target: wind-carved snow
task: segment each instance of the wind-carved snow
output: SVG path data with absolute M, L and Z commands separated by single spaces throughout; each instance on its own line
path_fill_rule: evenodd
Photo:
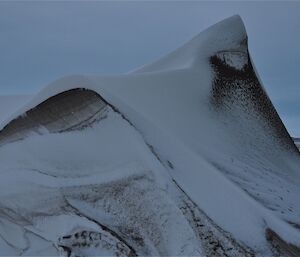
M 88 255 L 156 255 L 188 256 L 193 255 L 226 256 L 268 256 L 287 255 L 298 256 L 300 243 L 300 204 L 298 197 L 300 193 L 299 152 L 286 130 L 265 91 L 252 63 L 247 47 L 247 36 L 243 23 L 237 15 L 215 25 L 200 34 L 180 48 L 159 60 L 125 75 L 107 77 L 77 76 L 66 77 L 53 82 L 3 124 L 0 134 L 0 160 L 1 164 L 0 197 L 0 246 L 7 255 L 53 255 L 62 254 L 83 256 Z M 45 117 L 50 119 L 50 124 L 64 124 L 63 130 L 45 131 L 30 133 L 32 126 L 44 124 L 44 113 L 49 113 L 48 107 L 56 102 L 56 114 L 62 107 L 67 113 L 67 122 L 59 114 Z M 81 93 L 93 96 L 92 104 L 86 103 L 82 112 L 72 112 L 82 105 L 79 100 Z M 94 106 L 104 106 L 105 114 L 94 120 Z M 58 100 L 63 95 L 70 95 L 70 104 Z M 101 236 L 108 242 L 98 242 Z
M 1 223 L 7 223 L 13 216 L 15 224 L 11 224 L 10 228 L 15 237 L 9 243 L 16 252 L 28 255 L 33 253 L 32 244 L 28 234 L 34 233 L 43 239 L 47 243 L 44 255 L 48 255 L 47 248 L 52 245 L 51 253 L 55 248 L 62 247 L 76 256 L 84 256 L 88 253 L 94 255 L 122 253 L 130 250 L 129 246 L 133 248 L 137 255 L 184 255 L 193 256 L 201 254 L 201 248 L 191 228 L 176 204 L 172 202 L 166 193 L 168 180 L 166 175 L 160 174 L 164 168 L 160 164 L 136 132 L 122 117 L 111 110 L 106 119 L 101 121 L 96 127 L 83 133 L 79 132 L 32 137 L 18 143 L 7 145 L 1 148 L 2 177 L 0 202 L 1 210 Z M 84 226 L 87 221 L 95 221 L 94 229 L 100 224 L 121 237 L 124 243 L 110 235 L 101 234 L 101 242 L 87 244 L 83 246 L 79 239 L 70 244 L 62 236 L 73 235 L 77 225 L 83 227 L 78 231 L 94 231 Z M 80 218 L 69 228 L 65 225 L 53 227 L 55 217 L 60 218 L 65 215 L 62 221 L 57 220 L 57 224 L 65 222 L 76 215 Z M 0 232 L 7 242 L 6 230 L 2 228 Z M 22 149 L 27 149 L 24 155 Z M 55 232 L 52 236 L 49 230 Z M 52 222 L 48 223 L 48 216 Z M 16 155 L 18 161 L 14 162 Z M 101 232 L 99 228 L 95 231 Z M 108 244 L 104 247 L 98 246 Z

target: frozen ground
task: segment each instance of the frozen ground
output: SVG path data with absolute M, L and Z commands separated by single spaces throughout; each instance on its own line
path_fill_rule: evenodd
M 0 247 L 2 255 L 47 255 L 86 256 L 105 255 L 128 256 L 193 256 L 197 255 L 216 256 L 261 256 L 298 255 L 300 243 L 300 171 L 300 155 L 266 93 L 252 63 L 247 47 L 247 35 L 243 24 L 238 16 L 234 16 L 204 31 L 186 44 L 158 61 L 128 74 L 111 77 L 97 77 L 75 76 L 62 78 L 52 83 L 16 112 L 6 115 L 0 134 L 0 192 Z

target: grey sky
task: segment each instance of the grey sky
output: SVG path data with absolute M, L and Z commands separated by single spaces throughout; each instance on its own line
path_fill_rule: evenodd
M 202 2 L 170 1 L 128 2 L 124 1 L 114 2 L 89 2 L 85 1 L 71 2 L 5 2 L 1 1 L 0 6 L 0 94 L 28 94 L 36 92 L 50 82 L 59 77 L 72 74 L 112 74 L 126 72 L 146 63 L 154 60 L 176 48 L 207 27 L 233 14 L 240 14 L 245 23 L 249 38 L 249 45 L 252 57 L 268 92 L 272 100 L 292 135 L 300 137 L 300 73 L 298 69 L 300 65 L 300 2 Z

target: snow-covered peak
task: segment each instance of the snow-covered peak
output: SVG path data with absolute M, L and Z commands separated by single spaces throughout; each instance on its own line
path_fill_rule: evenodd
M 142 72 L 150 72 L 181 69 L 191 67 L 202 66 L 203 61 L 217 53 L 225 51 L 242 52 L 247 53 L 247 33 L 243 21 L 239 15 L 235 15 L 233 16 L 221 21 L 200 33 L 185 44 L 169 54 L 153 63 L 144 66 L 134 71 L 135 73 Z

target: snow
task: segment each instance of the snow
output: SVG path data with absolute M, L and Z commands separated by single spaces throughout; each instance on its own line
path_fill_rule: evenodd
M 270 228 L 288 242 L 300 247 L 300 232 L 290 224 L 300 224 L 300 203 L 298 199 L 300 192 L 299 156 L 282 148 L 274 135 L 255 114 L 254 107 L 249 107 L 254 115 L 247 116 L 241 109 L 231 109 L 229 113 L 216 113 L 210 104 L 211 84 L 214 74 L 208 59 L 216 53 L 229 65 L 240 70 L 248 63 L 246 46 L 247 34 L 239 16 L 234 16 L 209 28 L 181 47 L 160 60 L 129 73 L 117 76 L 74 76 L 61 78 L 52 83 L 35 96 L 25 105 L 2 123 L 2 128 L 10 121 L 52 96 L 73 88 L 86 88 L 96 92 L 125 116 L 133 126 L 110 109 L 108 118 L 91 128 L 81 131 L 28 137 L 22 141 L 0 146 L 1 173 L 0 188 L 0 206 L 17 213 L 15 219 L 19 221 L 24 219 L 31 224 L 28 229 L 51 241 L 67 233 L 73 233 L 74 224 L 81 223 L 92 230 L 95 226 L 87 217 L 78 222 L 75 213 L 67 214 L 63 211 L 71 206 L 90 219 L 100 221 L 113 227 L 126 238 L 124 223 L 145 240 L 145 247 L 136 244 L 134 248 L 144 255 L 196 255 L 204 251 L 198 247 L 196 236 L 173 200 L 168 190 L 172 185 L 172 178 L 207 216 L 236 239 L 263 256 L 272 254 L 265 236 L 265 228 Z M 18 222 L 18 227 L 11 230 L 21 240 L 15 240 L 16 248 L 25 249 L 22 227 Z M 104 195 L 100 198 L 95 192 L 96 188 Z M 8 220 L 0 218 L 1 224 L 6 224 Z M 7 233 L 4 227 L 0 227 L 0 233 Z M 159 161 L 148 146 L 159 156 Z M 67 219 L 71 222 L 63 225 Z
M 24 231 L 33 232 L 45 241 L 55 242 L 59 237 L 71 233 L 80 226 L 86 229 L 96 229 L 95 224 L 77 216 L 70 210 L 66 216 L 64 209 L 75 208 L 87 216 L 104 224 L 108 224 L 126 235 L 126 229 L 130 229 L 145 241 L 143 247 L 136 245 L 142 255 L 198 255 L 201 250 L 198 246 L 196 238 L 177 206 L 170 200 L 165 191 L 170 183 L 170 177 L 145 144 L 138 133 L 118 114 L 110 110 L 107 118 L 92 129 L 86 130 L 85 133 L 73 132 L 62 134 L 50 134 L 42 136 L 33 136 L 13 144 L 8 144 L 0 148 L 2 178 L 0 188 L 1 193 L 0 200 L 1 208 L 17 213 L 15 219 L 18 223 L 23 220 L 27 223 L 24 230 L 16 225 L 16 229 L 10 229 L 15 249 L 34 251 L 35 240 L 31 241 Z M 0 228 L 2 233 L 7 234 L 6 230 Z M 179 229 L 180 233 L 175 233 L 174 228 Z M 1 218 L 0 221 L 6 222 L 6 218 Z M 98 198 L 97 190 L 102 197 Z M 146 194 L 146 198 L 139 197 Z M 18 237 L 23 240 L 16 240 Z
M 221 50 L 225 51 L 240 47 L 240 43 L 247 38 L 245 27 L 239 15 L 235 15 L 220 22 L 210 27 L 179 48 L 164 57 L 153 63 L 142 67 L 134 71 L 135 73 L 146 72 L 150 72 L 182 69 L 191 67 L 192 66 L 198 66 L 203 65 L 203 60 L 213 55 Z

